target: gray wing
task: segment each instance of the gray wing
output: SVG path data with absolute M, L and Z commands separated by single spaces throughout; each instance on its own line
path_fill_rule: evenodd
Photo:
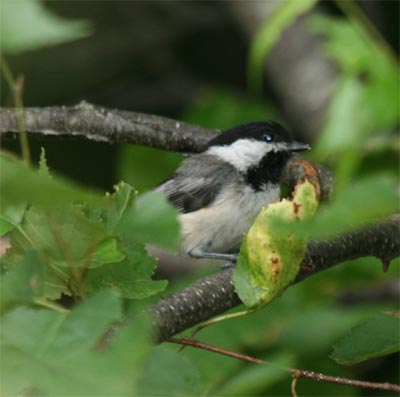
M 156 190 L 164 192 L 171 203 L 182 213 L 187 213 L 192 212 L 207 206 L 214 201 L 224 186 L 237 178 L 237 172 L 233 166 L 212 156 L 204 155 L 195 155 L 184 162 L 172 177 L 159 186 Z

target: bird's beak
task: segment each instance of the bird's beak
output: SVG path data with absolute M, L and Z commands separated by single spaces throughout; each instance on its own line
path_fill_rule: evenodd
M 287 149 L 290 151 L 295 152 L 299 151 L 310 150 L 311 148 L 312 147 L 308 144 L 303 143 L 294 141 L 287 144 Z

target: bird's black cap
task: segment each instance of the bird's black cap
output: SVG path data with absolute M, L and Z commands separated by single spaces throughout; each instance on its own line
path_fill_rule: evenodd
M 251 139 L 263 141 L 266 134 L 271 135 L 274 142 L 292 142 L 293 140 L 287 130 L 283 126 L 276 122 L 272 121 L 259 121 L 239 125 L 231 128 L 210 141 L 208 143 L 206 148 L 209 148 L 213 146 L 222 146 L 229 145 L 240 139 Z

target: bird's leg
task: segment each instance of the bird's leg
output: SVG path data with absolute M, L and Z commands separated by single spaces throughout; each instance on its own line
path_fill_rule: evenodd
M 219 253 L 205 252 L 201 250 L 197 249 L 196 249 L 189 251 L 189 255 L 195 258 L 201 258 L 219 260 L 223 260 L 227 262 L 221 267 L 224 268 L 228 268 L 236 265 L 236 263 L 238 255 L 236 254 Z

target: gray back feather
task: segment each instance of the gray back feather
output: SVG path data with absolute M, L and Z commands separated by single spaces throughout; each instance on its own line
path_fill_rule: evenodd
M 182 213 L 189 213 L 210 205 L 215 199 L 221 191 L 222 187 L 234 182 L 239 176 L 238 171 L 231 165 L 213 156 L 202 154 L 191 156 L 182 164 L 172 177 L 159 186 L 156 190 L 164 192 L 171 203 Z

